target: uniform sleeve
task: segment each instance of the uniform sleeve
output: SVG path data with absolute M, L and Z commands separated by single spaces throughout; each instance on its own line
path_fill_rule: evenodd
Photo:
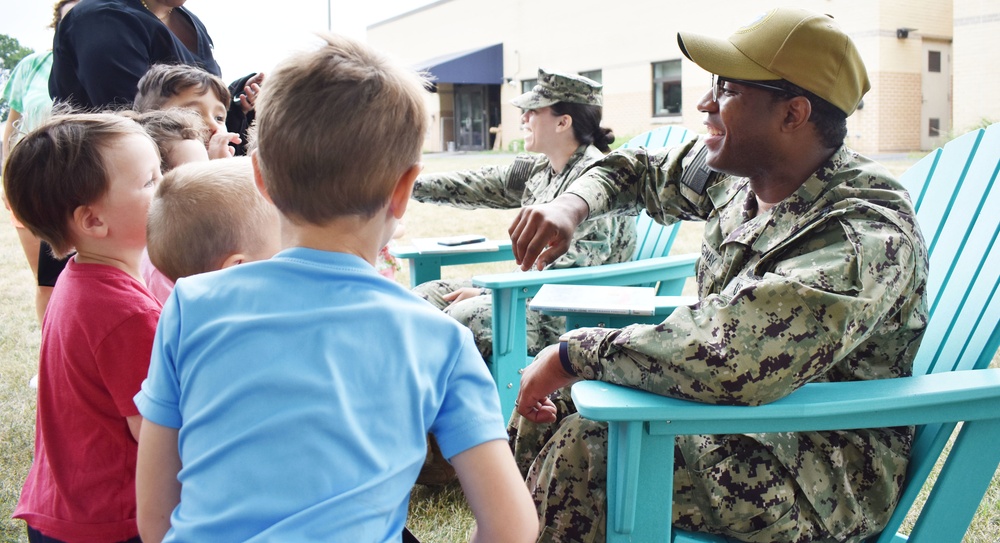
M 141 389 L 134 397 L 134 402 L 143 417 L 159 425 L 171 428 L 180 428 L 182 422 L 179 410 L 180 386 L 177 369 L 177 359 L 176 355 L 180 326 L 177 296 L 172 294 L 164 305 L 154 339 L 148 377 L 142 382 Z
M 72 21 L 66 32 L 60 32 L 56 44 L 50 90 L 54 100 L 69 100 L 74 89 L 82 88 L 87 97 L 73 97 L 73 102 L 86 105 L 131 104 L 137 92 L 137 83 L 149 68 L 153 58 L 170 58 L 170 44 L 169 31 L 164 26 L 161 32 L 144 24 L 133 14 L 119 10 L 106 9 L 90 12 L 88 17 Z
M 550 264 L 549 268 L 555 269 L 594 266 L 603 264 L 623 262 L 630 260 L 635 251 L 636 241 L 635 219 L 627 216 L 606 216 L 583 222 L 577 229 L 567 252 Z
M 653 151 L 641 147 L 616 150 L 593 164 L 565 191 L 580 197 L 588 203 L 591 219 L 611 214 L 623 214 L 636 215 L 644 209 L 653 219 L 662 224 L 671 224 L 679 220 L 705 220 L 713 208 L 703 186 L 700 191 L 690 188 L 681 181 L 685 168 L 699 148 L 697 139 L 680 146 Z
M 435 435 L 444 457 L 449 459 L 457 454 L 488 441 L 505 440 L 507 436 L 496 385 L 475 345 L 471 332 L 462 328 L 460 344 L 456 352 L 456 361 L 447 380 L 443 402 L 436 418 L 429 430 Z
M 159 313 L 155 308 L 133 314 L 105 337 L 95 351 L 95 358 L 98 371 L 121 416 L 126 417 L 137 415 L 138 411 L 132 400 L 148 371 L 151 350 Z
M 878 222 L 835 221 L 775 263 L 760 277 L 738 276 L 723 293 L 710 295 L 694 307 L 678 309 L 659 325 L 636 325 L 621 329 L 580 329 L 564 335 L 571 366 L 578 376 L 644 389 L 662 395 L 717 404 L 757 405 L 778 399 L 823 374 L 871 338 L 874 331 L 897 325 L 894 321 L 917 292 L 920 281 L 913 241 L 897 228 Z
M 521 207 L 521 193 L 507 191 L 507 178 L 510 166 L 489 166 L 478 170 L 420 175 L 416 182 L 412 197 L 418 201 L 452 206 L 467 209 L 489 208 L 496 209 L 512 209 Z

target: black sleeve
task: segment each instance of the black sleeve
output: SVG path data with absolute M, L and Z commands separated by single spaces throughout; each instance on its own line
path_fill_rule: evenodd
M 232 82 L 228 88 L 232 97 L 229 107 L 226 120 L 226 124 L 228 131 L 239 135 L 241 140 L 240 144 L 229 144 L 236 149 L 235 156 L 242 156 L 246 154 L 246 150 L 247 132 L 255 117 L 255 110 L 252 110 L 248 113 L 244 114 L 241 107 L 240 102 L 236 100 L 243 90 L 247 83 L 256 73 L 255 71 Z

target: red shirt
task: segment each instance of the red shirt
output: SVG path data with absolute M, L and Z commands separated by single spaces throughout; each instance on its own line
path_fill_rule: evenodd
M 25 520 L 34 530 L 69 543 L 103 543 L 121 541 L 137 536 L 135 492 L 136 443 L 131 434 L 125 417 L 139 415 L 133 399 L 147 373 L 152 344 L 161 305 L 137 280 L 115 267 L 97 264 L 79 264 L 72 258 L 57 282 L 44 317 L 40 355 L 34 460 L 13 516 Z

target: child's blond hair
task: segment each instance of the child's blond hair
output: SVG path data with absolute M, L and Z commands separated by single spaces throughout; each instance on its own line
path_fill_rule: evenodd
M 49 243 L 55 256 L 62 257 L 72 252 L 74 241 L 71 236 L 70 223 L 76 208 L 96 202 L 105 195 L 109 188 L 108 169 L 104 154 L 116 145 L 120 138 L 130 135 L 149 137 L 140 125 L 129 119 L 114 114 L 73 114 L 69 115 L 56 115 L 28 134 L 13 148 L 3 173 L 3 187 L 13 213 L 33 234 Z
M 221 103 L 228 107 L 232 98 L 227 86 L 222 79 L 198 67 L 178 64 L 154 64 L 142 77 L 137 84 L 138 91 L 133 104 L 134 110 L 142 113 L 162 108 L 170 99 L 191 88 L 195 88 L 200 95 L 212 92 Z
M 149 209 L 147 228 L 147 247 L 150 260 L 157 269 L 172 281 L 191 275 L 220 269 L 226 258 L 233 254 L 257 252 L 275 234 L 267 229 L 276 227 L 277 210 L 259 193 L 255 185 L 251 163 L 247 156 L 184 164 L 166 174 L 159 185 Z
M 207 148 L 211 132 L 200 115 L 193 111 L 181 108 L 170 108 L 163 110 L 156 110 L 138 114 L 133 117 L 146 131 L 157 145 L 161 159 L 161 171 L 165 173 L 171 170 L 168 158 L 172 145 L 184 140 L 195 140 Z
M 326 45 L 315 51 L 296 55 L 283 62 L 269 77 L 257 105 L 257 159 L 268 194 L 279 210 L 292 221 L 322 225 L 339 216 L 350 215 L 370 216 L 386 204 L 396 183 L 404 172 L 419 161 L 427 121 L 424 103 L 425 82 L 416 72 L 391 62 L 365 44 L 342 36 L 325 35 Z

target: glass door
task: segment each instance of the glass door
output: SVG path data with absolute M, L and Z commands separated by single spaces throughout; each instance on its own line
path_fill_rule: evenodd
M 486 103 L 485 87 L 481 85 L 455 85 L 455 118 L 458 150 L 485 150 L 488 139 L 488 128 L 486 118 Z

